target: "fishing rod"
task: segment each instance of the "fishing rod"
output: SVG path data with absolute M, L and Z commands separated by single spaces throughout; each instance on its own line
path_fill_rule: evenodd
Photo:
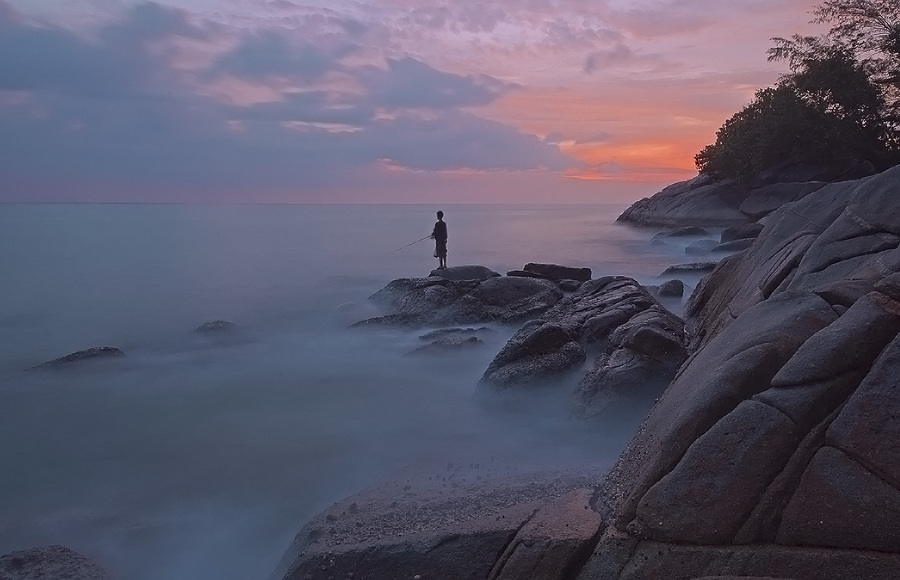
M 408 244 L 402 247 L 395 250 L 393 251 L 395 252 L 399 251 L 415 244 L 430 238 L 431 237 L 430 233 L 429 235 Z

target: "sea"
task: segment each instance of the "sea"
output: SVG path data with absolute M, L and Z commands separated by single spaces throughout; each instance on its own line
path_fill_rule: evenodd
M 690 238 L 653 239 L 660 231 L 615 223 L 627 203 L 582 205 L 302 205 L 2 204 L 0 213 L 0 553 L 59 543 L 96 560 L 118 579 L 266 579 L 306 520 L 344 497 L 414 465 L 490 461 L 527 470 L 589 465 L 609 467 L 638 423 L 601 424 L 573 420 L 565 404 L 497 410 L 475 397 L 477 380 L 515 328 L 486 324 L 494 332 L 478 347 L 416 356 L 425 329 L 350 329 L 351 323 L 380 313 L 366 298 L 395 278 L 426 276 L 437 264 L 428 235 L 441 208 L 449 228 L 448 265 L 480 264 L 504 273 L 535 261 L 591 268 L 594 276 L 629 275 L 646 284 L 658 284 L 667 265 L 692 261 L 683 251 Z M 117 346 L 127 356 L 48 371 L 28 370 L 35 365 L 93 346 Z M 202 323 L 217 320 L 234 322 L 237 331 L 223 335 L 194 333 Z M 573 385 L 559 384 L 561 402 Z M 690 289 L 698 279 L 684 278 Z

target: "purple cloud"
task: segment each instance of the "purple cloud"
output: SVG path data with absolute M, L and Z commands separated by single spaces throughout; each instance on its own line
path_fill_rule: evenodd
M 475 117 L 461 109 L 491 103 L 512 86 L 488 76 L 449 74 L 411 57 L 385 59 L 386 67 L 341 62 L 358 50 L 355 40 L 368 31 L 353 20 L 313 17 L 304 21 L 306 29 L 323 22 L 322 38 L 288 35 L 284 29 L 247 32 L 237 45 L 200 65 L 186 68 L 173 61 L 173 48 L 182 40 L 214 48 L 227 39 L 217 27 L 192 21 L 186 13 L 150 3 L 137 6 L 121 21 L 104 27 L 91 41 L 61 28 L 33 26 L 18 18 L 0 1 L 0 72 L 0 97 L 15 92 L 17 99 L 0 99 L 0 175 L 24 188 L 46 187 L 51 181 L 62 191 L 74 183 L 156 191 L 256 191 L 338 187 L 368 172 L 377 172 L 387 159 L 394 167 L 430 172 L 462 169 L 490 172 L 545 168 L 560 172 L 578 165 L 555 146 L 500 123 Z M 268 88 L 278 98 L 239 106 L 208 88 L 226 77 L 245 79 L 250 87 Z M 284 91 L 271 79 L 293 79 L 297 84 Z M 6 195 L 22 195 L 7 189 Z
M 402 59 L 388 59 L 388 67 L 387 71 L 373 67 L 368 68 L 364 78 L 370 90 L 373 103 L 389 109 L 408 108 L 453 108 L 489 104 L 510 87 L 486 75 L 478 75 L 464 76 L 441 72 L 416 59 L 406 57 Z

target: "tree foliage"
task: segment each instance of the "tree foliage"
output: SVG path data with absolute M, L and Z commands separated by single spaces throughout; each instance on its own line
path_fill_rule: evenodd
M 833 25 L 828 33 L 819 37 L 795 35 L 789 39 L 777 38 L 769 52 L 770 60 L 787 60 L 791 72 L 781 78 L 775 87 L 758 91 L 750 104 L 726 122 L 718 132 L 715 143 L 705 148 L 694 158 L 701 172 L 719 178 L 744 178 L 784 162 L 804 162 L 838 165 L 867 159 L 881 169 L 900 162 L 900 5 L 897 0 L 827 0 L 813 12 L 817 22 Z

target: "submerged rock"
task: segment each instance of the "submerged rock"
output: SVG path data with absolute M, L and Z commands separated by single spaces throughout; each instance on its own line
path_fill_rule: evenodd
M 216 320 L 203 323 L 194 330 L 195 333 L 206 334 L 226 334 L 231 333 L 237 330 L 238 326 L 231 322 L 223 320 Z
M 69 354 L 35 366 L 31 369 L 53 369 L 66 367 L 75 364 L 99 359 L 116 358 L 120 358 L 126 356 L 124 352 L 117 348 L 108 346 L 101 346 L 78 351 Z

